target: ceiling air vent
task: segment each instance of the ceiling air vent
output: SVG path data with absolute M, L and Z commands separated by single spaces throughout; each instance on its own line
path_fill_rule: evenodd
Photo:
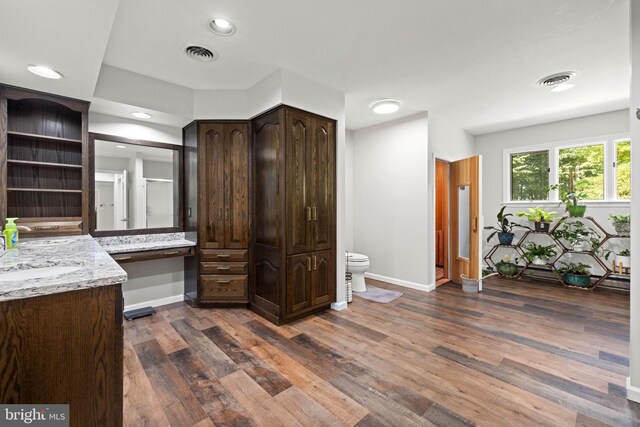
M 549 87 L 559 85 L 567 82 L 576 76 L 576 72 L 569 71 L 571 72 L 563 72 L 550 75 L 538 80 L 537 85 L 544 87 Z
M 202 46 L 190 45 L 185 48 L 185 53 L 191 58 L 203 62 L 210 62 L 214 61 L 218 58 L 218 54 L 214 51 Z

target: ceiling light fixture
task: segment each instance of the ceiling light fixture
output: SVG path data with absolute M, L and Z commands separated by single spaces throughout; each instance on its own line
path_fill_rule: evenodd
M 48 67 L 40 65 L 29 65 L 27 68 L 30 72 L 44 78 L 53 79 L 60 79 L 64 76 L 62 74 Z
M 576 85 L 569 83 L 562 83 L 555 86 L 551 89 L 551 92 L 557 93 L 559 92 L 563 92 L 571 89 Z
M 149 114 L 144 112 L 133 112 L 130 114 L 134 117 L 141 119 L 149 119 L 153 117 Z
M 223 36 L 229 36 L 235 33 L 236 29 L 235 25 L 227 19 L 223 18 L 213 18 L 209 23 L 209 27 L 211 31 L 218 35 Z
M 116 145 L 116 148 L 122 149 L 126 149 L 126 146 L 122 145 Z
M 385 99 L 378 100 L 370 103 L 369 106 L 373 111 L 374 113 L 379 114 L 391 114 L 397 112 L 400 108 L 402 104 L 400 100 L 392 98 L 387 98 Z

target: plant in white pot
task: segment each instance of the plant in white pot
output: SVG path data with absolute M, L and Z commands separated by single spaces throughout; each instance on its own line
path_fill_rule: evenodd
M 543 245 L 539 245 L 534 242 L 529 242 L 523 246 L 525 250 L 523 257 L 529 262 L 535 265 L 548 265 L 549 259 L 557 255 L 556 246 L 552 244 L 547 246 Z
M 624 249 L 617 252 L 610 250 L 604 250 L 605 255 L 605 259 L 608 260 L 612 253 L 614 256 L 614 267 L 630 268 L 631 264 L 630 249 Z
M 609 217 L 613 225 L 617 235 L 626 237 L 630 235 L 630 227 L 631 215 L 610 215 Z
M 572 247 L 574 251 L 582 252 L 597 249 L 600 244 L 601 237 L 597 232 L 580 221 L 566 221 L 558 228 L 553 233 L 554 237 L 565 240 Z

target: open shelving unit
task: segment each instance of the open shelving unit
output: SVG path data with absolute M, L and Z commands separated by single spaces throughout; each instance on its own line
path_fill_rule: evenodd
M 88 232 L 88 198 L 85 190 L 88 185 L 88 106 L 87 102 L 6 86 L 1 86 L 0 91 L 0 162 L 4 163 L 0 169 L 2 176 L 2 194 L 0 198 L 0 218 L 4 224 L 5 217 L 18 217 L 17 223 L 29 227 L 32 233 L 54 234 L 58 232 L 82 234 Z
M 591 275 L 591 282 L 589 286 L 583 287 L 566 284 L 560 275 L 556 275 L 556 279 L 566 287 L 584 290 L 593 290 L 603 282 L 610 277 L 617 277 L 628 278 L 631 274 L 627 274 L 615 272 L 613 268 L 605 263 L 598 254 L 606 243 L 614 239 L 628 239 L 631 237 L 613 234 L 606 231 L 593 217 L 570 217 L 566 216 L 561 218 L 549 232 L 539 232 L 531 230 L 526 231 L 518 241 L 512 245 L 494 245 L 484 258 L 485 264 L 491 267 L 497 272 L 496 264 L 493 259 L 498 251 L 511 251 L 516 253 L 524 262 L 520 267 L 517 273 L 512 276 L 506 276 L 499 273 L 503 277 L 518 279 L 526 272 L 530 272 L 534 268 L 537 270 L 546 270 L 552 272 L 556 272 L 558 263 L 568 255 L 573 254 L 588 257 L 593 260 L 595 264 L 602 269 L 603 274 L 599 275 Z M 582 221 L 580 222 L 590 221 L 596 228 L 596 232 L 600 237 L 597 246 L 592 247 L 590 251 L 577 251 L 567 246 L 553 234 L 562 223 L 569 220 Z M 542 235 L 546 236 L 551 240 L 558 250 L 558 254 L 552 262 L 545 265 L 535 265 L 528 262 L 524 256 L 525 251 L 523 247 L 531 235 Z

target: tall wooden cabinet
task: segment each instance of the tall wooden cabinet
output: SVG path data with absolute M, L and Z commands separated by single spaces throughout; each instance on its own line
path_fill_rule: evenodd
M 235 303 L 245 304 L 249 302 L 248 289 L 250 219 L 249 188 L 249 126 L 247 122 L 229 122 L 195 121 L 182 130 L 184 135 L 186 232 L 193 237 L 197 236 L 198 245 L 196 257 L 185 259 L 185 294 L 188 300 L 196 304 Z
M 335 250 L 335 121 L 283 105 L 252 120 L 254 225 L 252 244 L 254 251 L 251 267 L 251 308 L 274 323 L 282 324 L 326 307 L 335 299 L 336 275 Z
M 86 189 L 88 185 L 88 102 L 7 86 L 0 86 L 0 224 L 4 224 L 5 217 L 19 217 L 18 224 L 29 228 L 21 234 L 79 234 L 88 232 L 89 201 Z

